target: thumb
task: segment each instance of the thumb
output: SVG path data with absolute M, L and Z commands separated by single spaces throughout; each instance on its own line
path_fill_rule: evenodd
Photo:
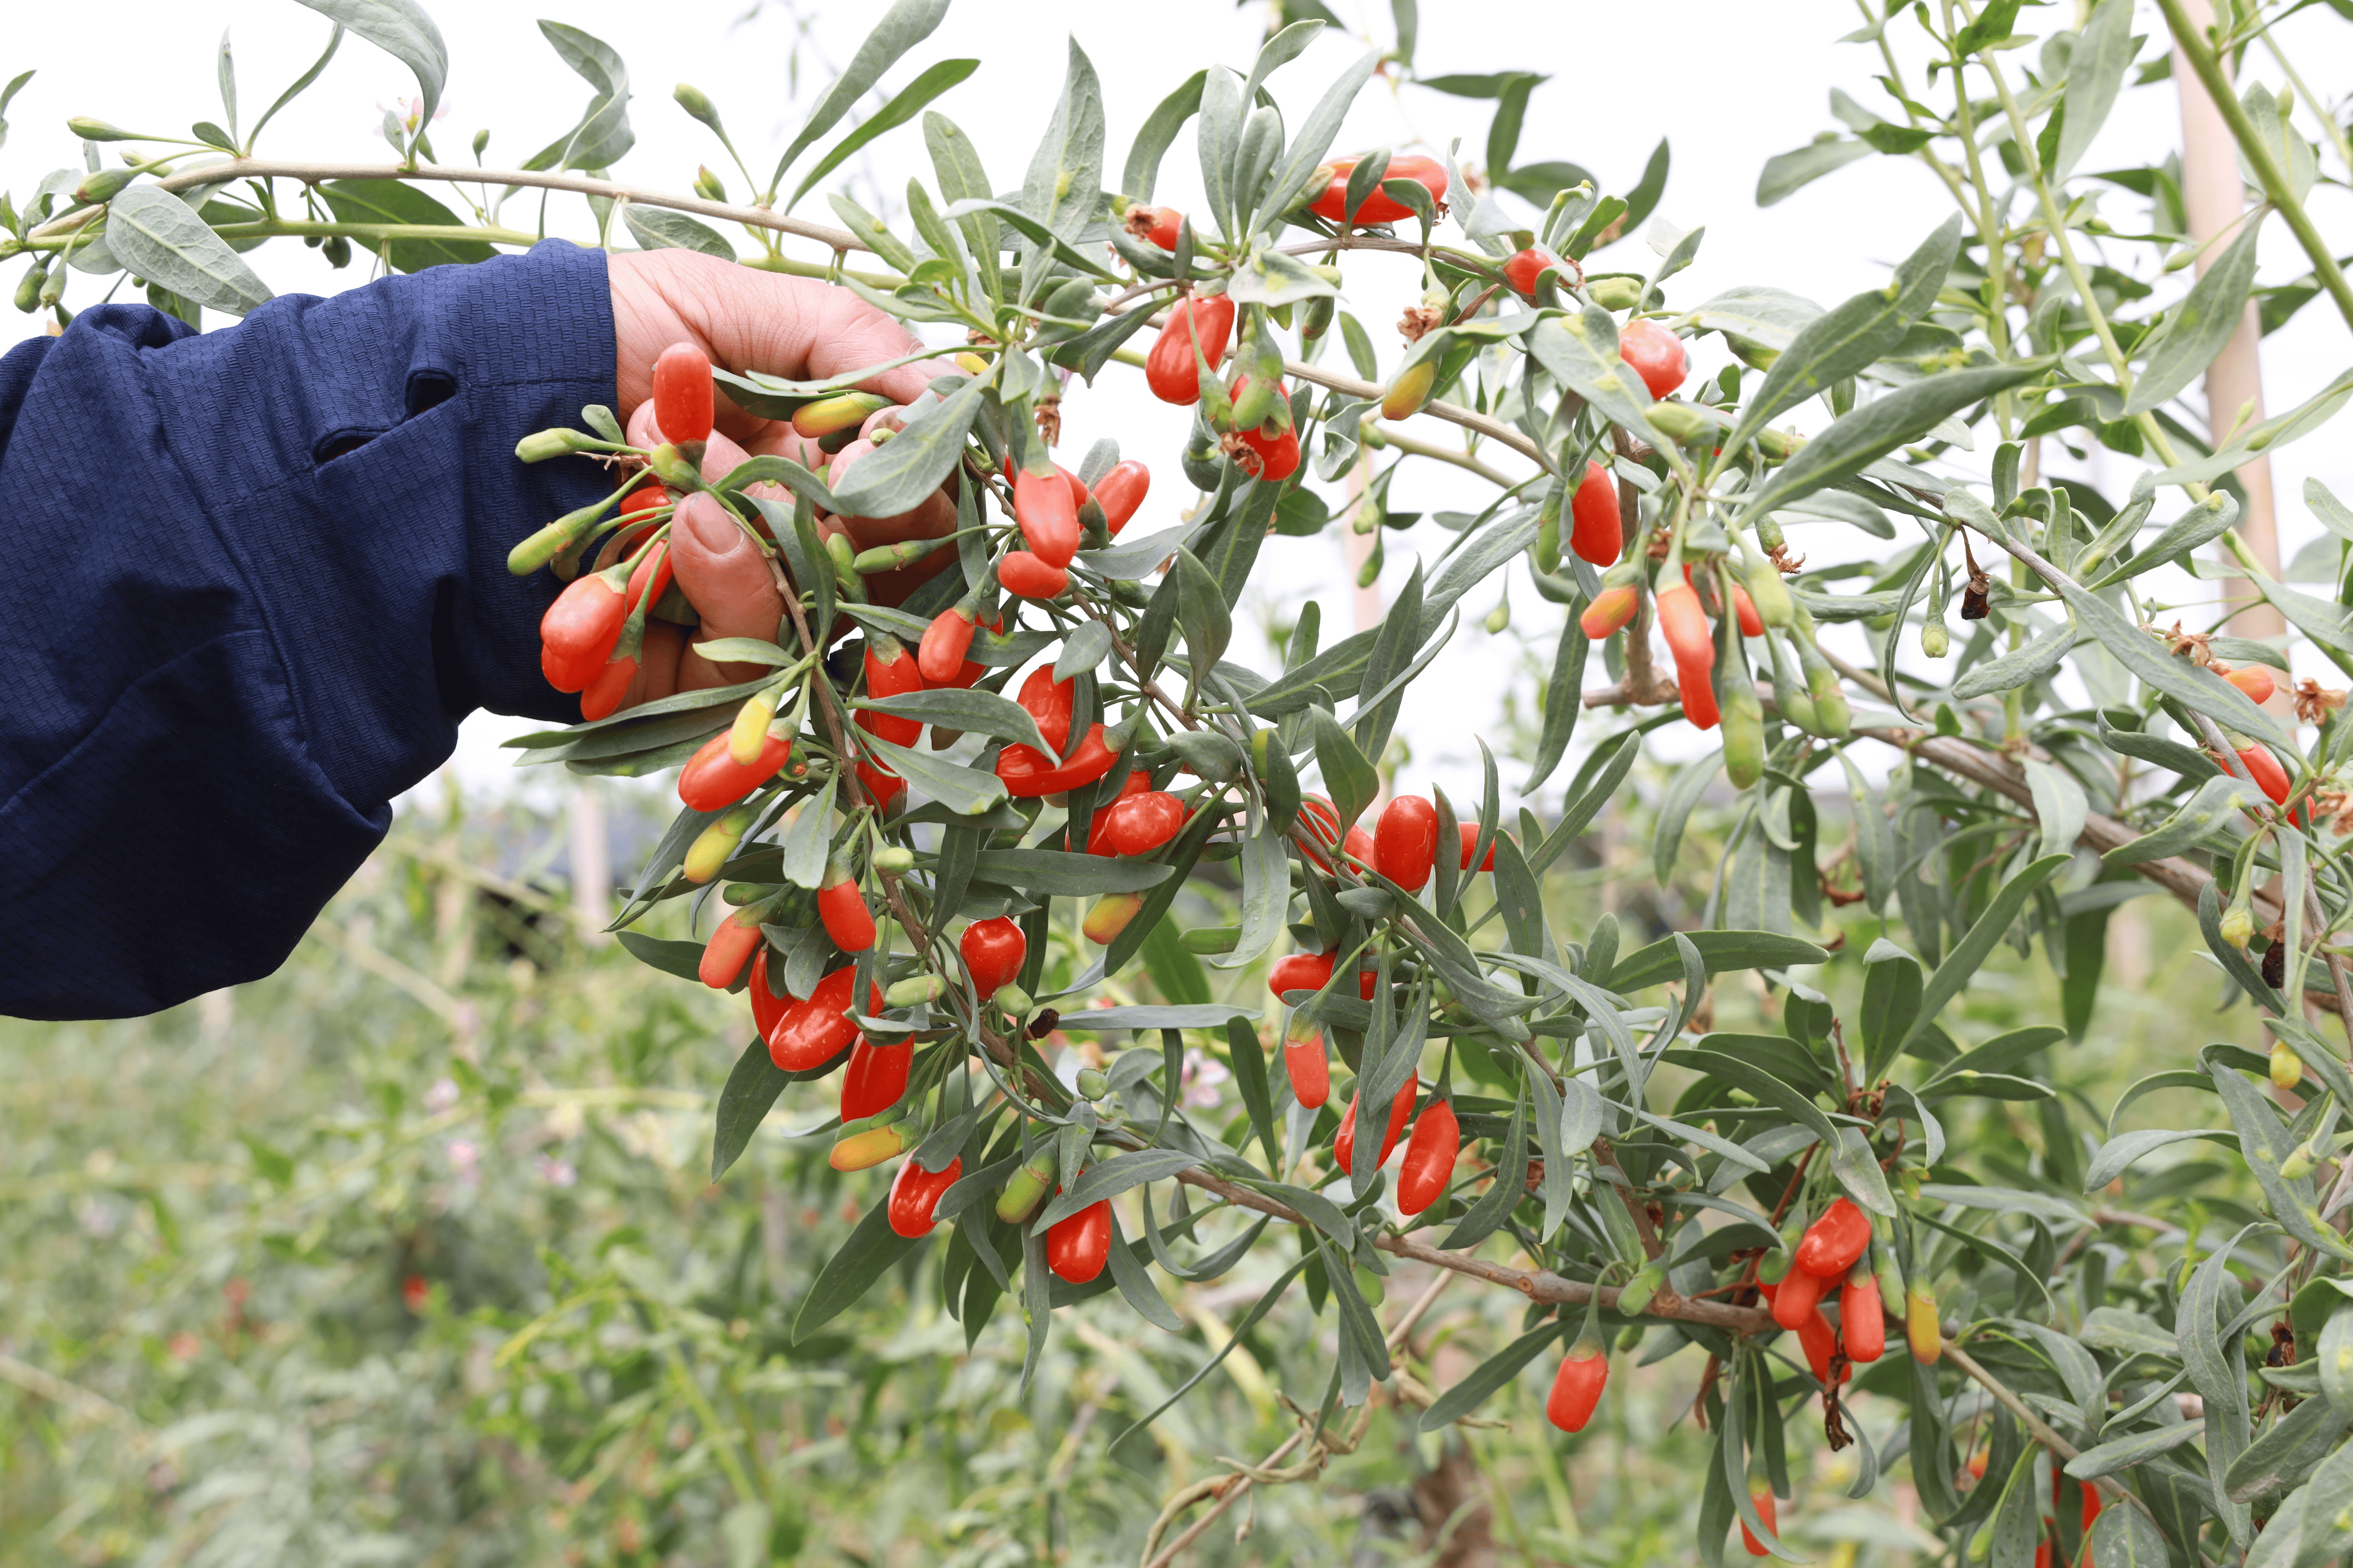
M 695 643 L 737 637 L 776 641 L 785 607 L 767 559 L 732 515 L 710 494 L 697 491 L 680 504 L 671 535 L 674 579 L 702 617 Z M 737 663 L 712 664 L 690 645 L 679 659 L 678 689 L 705 689 L 751 679 L 760 673 L 760 666 Z

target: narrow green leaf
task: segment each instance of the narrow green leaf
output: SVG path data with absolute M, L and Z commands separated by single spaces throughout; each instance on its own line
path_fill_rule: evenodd
M 2042 857 L 2012 875 L 2002 886 L 1968 932 L 1929 978 L 1925 988 L 1919 1011 L 1903 1042 L 1907 1046 L 1963 989 L 2035 893 L 2049 878 L 2071 860 L 2069 855 L 2057 854 Z
M 788 212 L 819 180 L 877 137 L 910 121 L 929 103 L 970 76 L 981 64 L 976 58 L 942 60 L 928 68 L 882 108 L 849 132 L 810 168 L 786 204 Z
M 769 184 L 772 190 L 780 185 L 785 173 L 799 154 L 838 123 L 898 59 L 934 31 L 946 14 L 949 0 L 896 0 L 856 50 L 848 67 L 813 108 L 798 133 L 781 156 Z
M 1962 368 L 1938 373 L 1883 395 L 1841 417 L 1773 473 L 1744 504 L 1743 517 L 1761 516 L 1854 473 L 1908 442 L 1915 441 L 1961 409 L 2042 375 L 2048 367 L 2044 361 L 2015 364 Z
M 869 1289 L 916 1245 L 914 1240 L 899 1236 L 888 1224 L 888 1196 L 867 1212 L 844 1243 L 827 1262 L 803 1299 L 793 1323 L 793 1339 L 805 1344 L 818 1330 L 863 1297 Z

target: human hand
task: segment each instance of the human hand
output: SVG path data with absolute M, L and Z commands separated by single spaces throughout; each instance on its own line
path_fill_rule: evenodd
M 651 399 L 653 364 L 663 350 L 680 342 L 695 343 L 721 368 L 800 379 L 822 378 L 901 357 L 921 346 L 901 325 L 841 288 L 752 269 L 681 248 L 614 255 L 607 264 L 616 331 L 616 383 L 622 417 L 633 445 L 659 442 Z M 693 642 L 737 636 L 774 640 L 786 608 L 768 559 L 723 506 L 701 493 L 681 504 L 670 536 L 673 576 L 702 618 Z M 624 700 L 624 707 L 685 690 L 731 684 L 757 675 L 756 667 L 712 663 L 696 651 L 684 628 L 649 620 L 638 674 Z M 823 473 L 833 461 L 784 422 L 756 418 L 730 403 L 722 389 L 702 468 L 706 479 L 721 478 L 753 454 L 786 457 Z M 953 533 L 955 502 L 943 491 L 900 518 L 818 518 L 820 534 L 846 533 L 857 550 Z M 947 363 L 901 365 L 859 384 L 903 405 L 919 398 Z M 893 602 L 954 558 L 944 550 L 935 561 L 869 581 L 879 600 Z M 871 449 L 863 437 L 901 414 L 894 406 L 870 416 L 844 459 Z

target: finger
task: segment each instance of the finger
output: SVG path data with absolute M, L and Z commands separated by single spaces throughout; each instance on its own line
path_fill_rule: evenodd
M 715 430 L 708 438 L 701 468 L 701 474 L 705 482 L 715 484 L 749 458 L 749 453 L 725 435 Z
M 666 346 L 681 341 L 696 342 L 723 368 L 803 379 L 828 377 L 904 356 L 923 346 L 902 326 L 848 291 L 820 281 L 755 271 L 694 252 L 674 249 L 611 257 L 608 267 L 617 336 L 617 390 L 624 405 L 633 409 L 650 395 L 652 362 Z M 859 384 L 904 403 L 920 395 L 936 374 L 956 373 L 944 362 L 921 362 L 878 374 Z
M 905 327 L 844 289 L 825 289 L 807 357 L 810 378 L 829 377 L 916 352 L 923 346 Z M 964 374 L 945 358 L 902 365 L 861 381 L 859 384 L 906 405 L 914 402 L 938 375 Z M 753 273 L 752 277 L 765 279 L 771 275 Z
M 730 514 L 708 493 L 697 493 L 680 504 L 672 533 L 674 574 L 682 592 L 699 613 L 702 623 L 697 642 L 743 636 L 773 642 L 777 637 L 785 607 L 767 560 Z M 759 672 L 759 667 L 741 664 L 713 665 L 688 647 L 678 660 L 677 690 L 697 689 L 750 679 Z
M 649 620 L 645 629 L 639 668 L 620 706 L 624 709 L 671 695 L 676 689 L 678 657 L 685 640 L 682 629 L 668 622 Z

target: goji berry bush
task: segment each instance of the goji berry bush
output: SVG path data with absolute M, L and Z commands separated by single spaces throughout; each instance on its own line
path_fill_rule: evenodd
M 845 132 L 846 112 L 933 34 L 945 0 L 895 3 L 762 182 L 700 91 L 675 93 L 754 189 L 743 205 L 705 169 L 688 196 L 615 182 L 628 112 L 615 51 L 552 23 L 550 39 L 603 92 L 576 130 L 518 171 L 442 165 L 429 134 L 447 58 L 414 0 L 305 0 L 417 72 L 417 112 L 385 126 L 399 158 L 364 175 L 263 157 L 230 117 L 177 145 L 77 119 L 88 158 L 2 210 L 26 307 L 67 316 L 74 275 L 128 278 L 192 321 L 269 298 L 246 242 L 295 236 L 405 270 L 531 240 L 458 186 L 586 195 L 596 233 L 829 279 L 918 330 L 931 390 L 904 408 L 860 389 L 880 365 L 807 383 L 716 369 L 689 344 L 663 355 L 645 409 L 584 408 L 577 427 L 517 433 L 516 461 L 597 466 L 604 499 L 517 539 L 509 565 L 564 583 L 543 627 L 547 679 L 581 699 L 581 723 L 520 739 L 526 761 L 589 774 L 677 773 L 678 812 L 613 921 L 627 951 L 682 985 L 743 994 L 733 1061 L 713 1055 L 710 1178 L 723 1181 L 780 1104 L 812 1113 L 863 1215 L 799 1294 L 790 1335 L 813 1343 L 883 1282 L 915 1269 L 972 1344 L 1008 1300 L 1024 1326 L 1024 1392 L 1070 1306 L 1102 1296 L 1168 1335 L 1192 1331 L 1166 1292 L 1258 1266 L 1254 1302 L 1166 1398 L 1126 1397 L 1107 1450 L 1145 1436 L 1269 1316 L 1321 1318 L 1329 1354 L 1271 1459 L 1172 1491 L 1142 1551 L 1166 1563 L 1248 1489 L 1309 1477 L 1388 1403 L 1437 1434 L 1530 1377 L 1566 1434 L 1606 1406 L 1616 1346 L 1680 1375 L 1702 1447 L 1691 1547 L 1791 1559 L 1792 1450 L 1846 1454 L 1857 1499 L 1897 1471 L 1947 1550 L 1994 1562 L 2319 1563 L 2353 1549 L 2353 1247 L 2345 1239 L 2348 867 L 2343 692 L 2295 670 L 2353 672 L 2353 513 L 2316 482 L 2301 498 L 2323 541 L 2288 574 L 2241 530 L 2247 467 L 2337 416 L 2353 371 L 2285 412 L 2238 418 L 2189 395 L 2248 316 L 2279 329 L 2321 295 L 2353 325 L 2353 293 L 2307 204 L 2327 153 L 2353 178 L 2346 134 L 2269 30 L 2305 5 L 2226 5 L 2217 27 L 2163 0 L 2155 37 L 2135 36 L 2132 0 L 1863 7 L 1887 115 L 1835 98 L 1848 130 L 1764 163 L 1760 201 L 1873 155 L 1915 160 L 1957 207 L 1933 233 L 1867 239 L 1901 258 L 1884 284 L 1828 307 L 1764 285 L 1677 297 L 1705 232 L 1651 225 L 1668 159 L 1616 195 L 1566 161 L 1518 161 L 1531 72 L 1430 83 L 1494 109 L 1484 156 L 1335 145 L 1375 73 L 1411 79 L 1415 11 L 1289 114 L 1268 88 L 1335 20 L 1288 4 L 1253 61 L 1204 66 L 1115 153 L 1096 66 L 1074 42 L 1038 153 L 1009 193 L 939 108 L 976 62 L 934 62 Z M 1384 774 L 1404 694 L 1453 637 L 1467 598 L 1511 579 L 1561 610 L 1524 774 L 1451 797 Z M 2066 1053 L 2094 1034 L 2110 914 L 2144 891 L 2187 905 L 2225 1040 L 2185 1047 L 2098 1107 L 2062 1085 Z M 767 558 L 786 607 L 773 636 L 700 642 L 744 681 L 624 707 L 650 626 L 696 627 L 666 557 L 680 512 L 730 518 Z M 2166 66 L 2217 105 L 2253 193 L 2235 226 L 2195 234 L 2176 167 L 2081 168 L 2121 92 Z M 1235 638 L 1267 538 L 1331 530 L 1419 547 L 1379 625 L 1340 636 L 1312 602 L 1255 667 Z M 1564 925 L 1556 888 L 1633 779 L 1650 779 L 1651 916 Z M 1525 1304 L 1519 1335 L 1441 1387 L 1399 1359 L 1433 1290 L 1452 1279 Z M 1176 450 L 1058 452 L 1064 406 L 1133 370 L 1193 422 Z M 846 158 L 915 120 L 933 169 L 889 220 L 835 193 L 836 227 L 788 214 Z M 2002 949 L 2048 966 L 2049 1016 L 1988 1028 L 1965 994 Z M 1398 354 L 1377 354 L 1349 264 L 1372 252 L 1419 264 Z M 719 400 L 818 442 L 829 463 L 721 456 Z M 955 503 L 954 534 L 858 552 L 837 520 L 901 517 L 940 492 Z M 1386 497 L 1408 464 L 1461 496 L 1447 540 L 1398 529 Z M 2105 1201 L 2143 1180 L 2190 1204 L 2177 1223 Z M 1683 841 L 1703 803 L 1729 803 L 1701 877 Z M 2257 291 L 2262 237 L 2310 276 Z M 1180 144 L 1198 151 L 1182 205 L 1155 205 Z M 1234 1089 L 1197 1100 L 1187 1062 L 1213 1058 Z M 1719 994 L 1756 994 L 1752 1028 L 1715 1027 Z M 2225 1144 L 2228 1164 L 2183 1165 L 2189 1141 Z

